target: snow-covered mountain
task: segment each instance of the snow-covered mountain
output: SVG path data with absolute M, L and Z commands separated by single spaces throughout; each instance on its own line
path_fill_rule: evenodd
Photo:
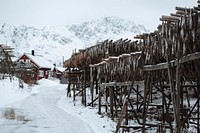
M 21 25 L 23 26 L 14 26 L 5 24 L 0 27 L 0 44 L 6 44 L 14 48 L 15 54 L 17 57 L 25 52 L 30 52 L 31 50 L 35 50 L 35 53 L 42 55 L 54 63 L 60 64 L 64 60 L 70 57 L 74 49 L 79 49 L 87 47 L 94 45 L 98 42 L 108 39 L 112 39 L 127 38 L 132 39 L 134 35 L 143 33 L 147 31 L 144 26 L 135 24 L 134 22 L 114 17 L 105 17 L 97 20 L 89 21 L 81 24 L 75 25 L 68 25 L 64 27 L 52 27 L 34 28 L 36 27 Z
M 134 22 L 118 18 L 114 17 L 106 17 L 99 19 L 88 22 L 85 22 L 79 25 L 73 25 L 68 28 L 68 30 L 72 32 L 76 36 L 80 39 L 85 43 L 86 47 L 93 45 L 94 43 L 98 41 L 102 41 L 107 39 L 111 39 L 128 38 L 132 39 L 135 34 L 140 34 L 147 31 L 144 26 L 140 25 L 136 25 Z

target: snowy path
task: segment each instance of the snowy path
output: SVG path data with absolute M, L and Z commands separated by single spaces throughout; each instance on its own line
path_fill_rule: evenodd
M 5 133 L 81 133 L 79 132 L 86 133 L 94 133 L 94 132 L 89 125 L 85 123 L 81 120 L 76 117 L 69 114 L 64 111 L 58 107 L 57 103 L 61 97 L 62 97 L 64 92 L 62 88 L 60 90 L 59 87 L 64 87 L 59 85 L 58 85 L 56 86 L 49 86 L 43 87 L 38 88 L 38 93 L 33 93 L 25 99 L 19 102 L 5 106 L 2 110 L 2 107 L 0 111 L 3 113 L 6 109 L 7 108 L 11 108 L 15 110 L 15 119 L 11 120 L 4 118 L 0 119 L 0 132 Z

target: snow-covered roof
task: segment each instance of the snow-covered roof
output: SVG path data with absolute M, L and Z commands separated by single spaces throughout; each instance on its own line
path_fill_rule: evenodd
M 60 72 L 64 72 L 66 68 L 60 67 L 56 67 L 58 71 L 59 70 Z
M 46 59 L 42 56 L 40 55 L 35 55 L 33 56 L 32 54 L 28 54 L 26 53 L 23 55 L 25 55 L 31 60 L 40 68 L 51 68 L 52 64 Z
M 61 67 L 57 67 L 56 68 L 58 71 L 63 72 L 64 72 L 66 68 Z M 52 71 L 55 67 L 51 67 L 53 68 L 51 69 Z

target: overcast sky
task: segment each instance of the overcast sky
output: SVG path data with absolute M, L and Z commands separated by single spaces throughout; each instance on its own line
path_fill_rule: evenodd
M 175 7 L 177 6 L 186 7 L 190 7 L 197 6 L 197 0 L 0 0 L 0 26 L 4 23 L 15 25 L 30 25 L 38 27 L 49 26 L 61 26 L 73 24 L 77 24 L 85 21 L 107 16 L 115 16 L 133 21 L 137 23 L 143 24 L 148 30 L 154 31 L 160 22 L 159 19 L 162 15 L 168 15 L 171 13 L 175 12 Z

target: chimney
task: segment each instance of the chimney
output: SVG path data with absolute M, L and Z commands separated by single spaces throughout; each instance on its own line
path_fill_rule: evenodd
M 34 57 L 35 54 L 34 53 L 34 50 L 32 50 L 31 53 Z

